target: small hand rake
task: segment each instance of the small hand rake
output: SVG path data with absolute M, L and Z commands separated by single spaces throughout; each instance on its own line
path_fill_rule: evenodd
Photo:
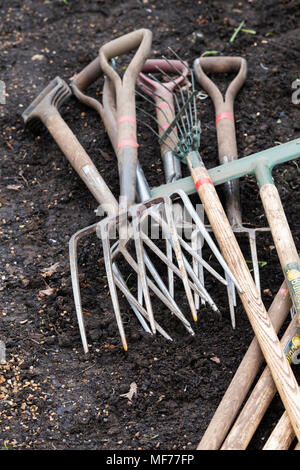
M 117 118 L 114 85 L 106 78 L 103 90 L 103 104 L 84 93 L 86 88 L 102 75 L 100 61 L 94 60 L 83 70 L 76 76 L 71 85 L 73 92 L 80 101 L 93 108 L 98 112 L 104 123 L 116 154 L 118 154 Z M 170 230 L 161 217 L 157 218 L 157 213 L 155 220 L 164 228 L 164 232 L 169 244 L 174 250 L 181 267 L 178 269 L 170 259 L 166 258 L 162 252 L 157 250 L 157 248 L 148 237 L 143 236 L 144 240 L 158 256 L 162 260 L 167 264 L 168 268 L 178 275 L 183 280 L 188 295 L 189 290 L 193 289 L 195 294 L 206 300 L 217 313 L 219 311 L 208 294 L 192 271 L 190 265 L 184 257 L 182 258 L 180 246 L 176 237 L 174 230 L 170 232 Z M 157 204 L 162 201 L 157 199 L 149 201 L 149 189 L 145 181 L 140 165 L 138 163 L 137 168 L 137 187 L 139 188 L 142 201 L 147 199 L 147 208 Z M 223 259 L 200 220 L 196 213 L 194 217 L 199 219 L 199 225 L 204 232 L 208 242 L 215 253 L 217 258 L 230 277 L 231 275 Z M 190 249 L 189 245 L 185 244 L 185 246 L 197 260 L 197 262 L 204 264 L 207 268 L 214 272 L 216 277 L 226 285 L 226 281 L 213 270 L 197 253 Z M 194 319 L 196 319 L 196 311 L 189 294 L 189 299 Z M 108 225 L 104 230 L 102 223 L 103 236 L 107 237 L 108 231 Z M 188 278 L 185 269 L 189 272 L 193 281 L 192 283 Z M 189 201 L 186 204 L 192 212 L 194 210 Z M 161 283 L 158 287 L 165 293 L 165 288 Z M 168 211 L 169 222 L 172 226 L 172 217 Z M 114 222 L 112 217 L 109 223 L 112 227 Z M 159 276 L 154 276 L 155 281 L 160 281 Z M 182 192 L 182 200 L 186 197 Z M 184 242 L 180 237 L 180 244 Z M 113 279 L 111 279 L 112 287 L 113 289 Z M 119 166 L 121 173 L 123 168 Z M 106 239 L 107 245 L 110 241 Z M 146 267 L 149 269 L 149 262 Z M 145 250 L 142 254 L 146 255 Z M 141 254 L 141 246 L 139 250 Z M 110 261 L 107 260 L 109 266 Z
M 275 331 L 272 325 L 242 253 L 238 244 L 209 174 L 199 153 L 201 127 L 197 114 L 193 73 L 191 70 L 191 88 L 186 87 L 186 94 L 181 105 L 177 102 L 177 115 L 161 139 L 167 138 L 172 127 L 177 126 L 179 137 L 178 145 L 174 152 L 176 156 L 186 163 L 189 169 L 197 192 L 202 202 L 212 228 L 225 259 L 241 287 L 239 295 L 270 370 L 295 432 L 298 439 L 300 438 L 300 393 L 297 382 Z M 269 170 L 263 161 L 260 167 L 263 183 L 260 192 L 283 270 L 286 272 L 286 276 L 300 281 L 300 269 L 298 263 L 298 256 L 281 203 L 278 193 L 270 177 Z M 300 300 L 295 286 L 290 285 L 289 285 L 293 300 Z M 224 167 L 239 161 L 223 164 Z M 300 302 L 295 307 L 299 312 Z

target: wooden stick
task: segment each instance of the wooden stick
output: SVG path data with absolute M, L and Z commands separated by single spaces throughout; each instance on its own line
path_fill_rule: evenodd
M 286 275 L 291 296 L 298 319 L 300 322 L 300 267 L 298 254 L 289 226 L 280 198 L 277 188 L 274 184 L 266 183 L 261 186 L 260 191 L 260 196 L 263 204 L 270 228 L 282 269 Z M 289 271 L 293 278 L 289 280 Z
M 195 186 L 202 202 L 212 228 L 224 257 L 233 274 L 240 285 L 242 290 L 239 295 L 272 375 L 286 410 L 289 416 L 297 437 L 300 441 L 300 391 L 296 380 L 292 370 L 286 358 L 282 347 L 258 292 L 252 277 L 220 201 L 213 184 L 205 167 L 200 166 L 194 169 L 191 158 L 188 154 L 187 160 Z
M 266 367 L 243 408 L 221 448 L 223 450 L 244 450 L 248 445 L 276 392 L 276 388 L 269 368 Z M 285 333 L 282 338 L 281 343 L 284 347 L 290 338 L 297 325 L 297 317 L 295 316 L 290 323 Z
M 251 343 L 217 409 L 206 431 L 198 445 L 197 450 L 218 450 L 222 444 L 230 427 L 232 424 L 263 362 L 264 358 L 256 338 L 254 338 Z M 268 314 L 276 332 L 278 332 L 284 321 L 291 307 L 291 302 L 286 283 L 287 282 L 283 282 L 272 303 L 268 311 Z
M 290 447 L 295 437 L 295 433 L 291 424 L 288 416 L 285 411 L 276 426 L 273 430 L 269 438 L 263 448 L 263 450 L 288 450 Z

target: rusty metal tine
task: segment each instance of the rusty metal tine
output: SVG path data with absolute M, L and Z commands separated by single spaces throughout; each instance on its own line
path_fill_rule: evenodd
M 158 273 L 156 269 L 155 270 L 152 263 L 151 263 L 146 250 L 143 251 L 143 252 L 145 260 L 145 263 L 151 274 L 156 281 L 159 286 L 162 293 L 168 300 L 172 305 L 174 310 L 173 311 L 185 324 L 189 326 L 190 330 L 191 330 L 189 322 L 186 320 L 183 314 L 175 302 L 172 295 L 168 290 L 164 284 Z M 170 246 L 169 242 L 167 246 Z M 194 334 L 194 332 L 191 333 Z
M 110 248 L 108 238 L 102 235 L 102 242 L 104 258 L 106 270 L 108 285 L 109 283 L 109 289 L 111 293 L 111 298 L 115 314 L 120 335 L 124 350 L 127 351 L 128 348 L 126 339 L 122 320 L 117 292 L 115 282 L 113 282 L 114 277 L 113 276 L 113 270 L 111 258 L 110 256 L 105 256 L 105 254 L 110 253 Z
M 235 329 L 236 324 L 235 315 L 236 300 L 235 289 L 233 282 L 229 278 L 227 273 L 225 273 L 226 278 L 228 283 L 227 292 L 228 300 L 229 310 L 231 321 L 232 328 Z
M 95 230 L 96 224 L 95 224 L 80 230 L 73 234 L 69 242 L 69 257 L 71 277 L 75 307 L 80 334 L 83 347 L 85 353 L 88 353 L 88 345 L 84 323 L 81 298 L 80 292 L 79 279 L 77 257 L 77 250 L 78 240 L 87 234 L 91 233 Z

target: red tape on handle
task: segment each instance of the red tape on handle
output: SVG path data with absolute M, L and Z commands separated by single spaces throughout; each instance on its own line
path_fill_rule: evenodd
M 169 123 L 163 123 L 161 126 L 161 128 L 166 129 L 167 129 L 171 126 L 170 125 Z M 172 129 L 176 132 L 177 132 L 177 128 L 176 126 Z
M 198 188 L 204 184 L 213 184 L 212 180 L 209 178 L 200 178 L 200 179 L 196 181 L 195 186 L 198 191 Z
M 162 101 L 156 104 L 156 108 L 161 109 L 166 109 L 166 108 L 174 110 L 174 106 L 164 101 Z
M 227 112 L 223 112 L 219 114 L 216 117 L 216 127 L 218 123 L 218 122 L 223 119 L 228 118 L 226 119 L 231 119 L 234 123 L 234 117 L 231 113 Z
M 117 123 L 124 122 L 131 122 L 135 125 L 137 124 L 135 119 L 133 117 L 129 116 L 122 116 L 117 119 Z
M 119 149 L 123 147 L 129 146 L 130 147 L 138 148 L 138 143 L 133 140 L 124 140 L 120 142 L 119 141 L 117 148 Z

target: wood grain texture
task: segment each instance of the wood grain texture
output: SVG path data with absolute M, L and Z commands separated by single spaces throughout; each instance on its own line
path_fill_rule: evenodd
M 276 387 L 271 374 L 270 369 L 266 367 L 260 377 L 249 397 L 240 414 L 223 444 L 221 448 L 223 450 L 245 450 L 259 425 L 273 398 L 276 392 Z M 297 318 L 294 317 L 282 338 L 281 341 L 283 348 L 289 340 L 297 325 Z
M 269 438 L 263 448 L 263 450 L 288 450 L 293 442 L 295 435 L 294 431 L 287 413 L 285 411 L 276 426 L 273 430 Z
M 263 356 L 257 340 L 255 337 L 251 343 L 233 378 L 222 399 L 210 423 L 196 450 L 218 450 L 222 444 L 254 380 L 259 369 L 263 362 Z M 278 332 L 284 321 L 288 313 L 291 306 L 291 302 L 286 283 L 283 282 L 272 303 L 268 311 L 270 319 L 276 332 Z
M 290 419 L 298 439 L 300 438 L 300 393 L 297 382 L 290 366 L 286 358 L 282 347 L 258 292 L 252 277 L 219 199 L 213 184 L 206 183 L 199 186 L 197 191 L 204 206 L 204 208 L 223 255 L 227 263 L 242 288 L 242 293 L 239 293 L 240 297 L 264 356 L 272 374 L 272 376 Z M 195 185 L 198 180 L 202 178 L 209 178 L 209 174 L 205 168 L 199 167 L 195 169 L 191 169 L 191 174 Z
M 271 231 L 277 251 L 281 265 L 284 268 L 289 263 L 296 262 L 296 264 L 299 260 L 297 251 L 281 201 L 277 188 L 272 184 L 265 184 L 260 189 L 260 195 Z

